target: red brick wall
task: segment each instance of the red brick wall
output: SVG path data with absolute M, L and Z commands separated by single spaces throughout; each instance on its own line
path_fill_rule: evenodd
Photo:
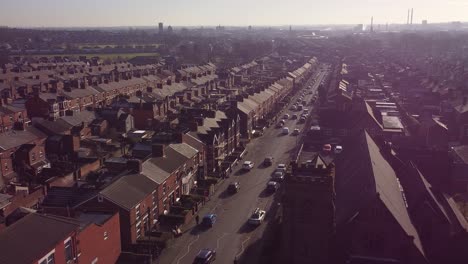
M 79 244 L 79 249 L 82 255 L 78 258 L 80 263 L 90 263 L 97 258 L 99 263 L 115 263 L 117 260 L 121 252 L 120 231 L 119 213 L 116 213 L 101 226 L 93 224 L 89 225 L 87 228 L 80 232 L 78 236 Z M 107 235 L 107 239 L 104 239 L 104 235 L 105 231 Z
M 164 199 L 166 199 L 166 210 L 169 210 L 170 208 L 171 203 L 169 194 L 171 194 L 174 190 L 174 194 L 177 195 L 177 187 L 179 187 L 179 194 L 181 190 L 180 187 L 180 181 L 177 181 L 176 176 L 177 175 L 173 174 L 167 178 L 165 182 L 166 184 L 166 188 L 164 192 L 164 184 L 160 184 L 157 191 L 158 197 L 158 209 L 159 215 L 163 214 L 164 210 Z
M 55 251 L 54 255 L 55 259 L 55 264 L 66 264 L 65 259 L 65 250 L 64 241 L 69 237 L 65 237 L 64 240 L 63 240 L 54 247 Z M 32 263 L 36 263 L 44 257 L 51 251 L 53 250 L 52 247 L 49 251 L 45 252 L 44 252 L 42 256 L 38 256 L 37 260 L 34 262 Z M 74 241 L 74 234 L 70 234 L 71 239 Z M 72 245 L 72 247 L 74 243 L 72 241 Z

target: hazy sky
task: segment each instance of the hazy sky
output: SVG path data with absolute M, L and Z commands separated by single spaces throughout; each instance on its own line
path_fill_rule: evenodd
M 145 26 L 154 25 L 161 20 L 167 25 L 262 25 L 347 24 L 368 23 L 373 14 L 375 24 L 394 23 L 402 23 L 406 21 L 407 9 L 414 7 L 414 23 L 420 23 L 424 18 L 430 22 L 468 21 L 468 0 L 293 0 L 142 0 L 0 0 L 0 25 L 26 27 L 57 26 Z

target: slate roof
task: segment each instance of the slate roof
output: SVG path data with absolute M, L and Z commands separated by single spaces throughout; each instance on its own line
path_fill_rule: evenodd
M 0 235 L 0 246 L 1 250 L 0 259 L 0 263 L 28 264 L 33 263 L 44 256 L 49 252 L 54 249 L 56 245 L 69 237 L 77 229 L 77 225 L 71 218 L 68 222 L 68 219 L 46 215 L 31 213 L 7 228 Z
M 351 138 L 344 146 L 344 150 L 335 161 L 336 167 L 336 217 L 337 225 L 344 225 L 375 199 L 380 199 L 402 229 L 409 236 L 414 237 L 414 245 L 418 248 L 422 255 L 425 255 L 417 232 L 411 221 L 407 208 L 406 199 L 402 188 L 394 170 L 381 154 L 379 148 L 369 135 L 365 131 Z
M 185 143 L 182 143 L 178 144 L 171 144 L 170 143 L 169 148 L 173 148 L 172 149 L 186 157 L 188 159 L 190 159 L 197 155 L 198 152 L 197 149 L 196 149 Z
M 72 126 L 78 126 L 82 124 L 84 122 L 85 124 L 89 124 L 90 123 L 97 118 L 97 116 L 95 112 L 91 111 L 80 111 L 82 112 L 77 112 L 73 113 L 73 116 L 64 116 L 59 119 L 61 119 Z
M 14 130 L 4 133 L 0 135 L 0 150 L 7 150 L 13 148 L 18 147 L 24 144 L 26 144 L 38 139 L 45 139 L 46 135 L 41 132 L 37 129 L 33 127 L 27 127 L 24 131 Z
M 464 145 L 460 146 L 452 147 L 452 152 L 455 156 L 456 158 L 456 162 L 460 162 L 466 164 L 468 164 L 468 145 Z
M 141 174 L 130 175 L 124 176 L 120 178 L 101 191 L 99 194 L 114 203 L 129 211 L 139 203 L 146 197 L 152 193 L 158 186 L 155 182 Z

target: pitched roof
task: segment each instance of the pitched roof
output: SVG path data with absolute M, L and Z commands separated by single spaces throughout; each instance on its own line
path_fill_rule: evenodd
M 0 233 L 0 246 L 1 250 L 0 259 L 0 263 L 30 264 L 45 256 L 49 252 L 54 249 L 56 245 L 69 237 L 78 228 L 71 218 L 69 222 L 67 219 L 53 216 L 31 213 L 18 221 Z
M 21 131 L 17 130 L 11 130 L 10 132 L 1 134 L 0 137 L 0 150 L 7 150 L 13 148 L 18 147 L 24 144 L 26 144 L 38 139 L 42 138 L 46 139 L 46 135 L 41 132 L 37 129 L 33 127 L 28 127 L 23 131 L 22 129 Z
M 122 207 L 128 211 L 139 203 L 146 197 L 154 191 L 159 186 L 155 182 L 145 176 L 141 174 L 130 175 L 124 176 L 120 178 L 111 184 L 99 193 L 101 195 L 112 202 Z
M 170 148 L 181 154 L 187 158 L 190 159 L 196 155 L 197 155 L 198 151 L 194 148 L 188 144 L 184 143 L 180 143 L 178 144 L 170 144 L 169 147 Z
M 379 198 L 406 234 L 413 237 L 414 244 L 424 256 L 422 245 L 417 232 L 411 221 L 407 208 L 406 199 L 402 188 L 394 170 L 380 152 L 379 148 L 365 130 L 357 136 L 352 137 L 345 146 L 343 151 L 335 161 L 336 165 L 336 215 L 337 225 L 344 224 L 351 219 L 370 203 L 375 199 Z

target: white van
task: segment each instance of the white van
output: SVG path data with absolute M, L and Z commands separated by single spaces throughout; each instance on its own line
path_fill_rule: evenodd
M 287 127 L 283 127 L 282 132 L 282 134 L 286 135 L 289 134 L 289 128 Z

